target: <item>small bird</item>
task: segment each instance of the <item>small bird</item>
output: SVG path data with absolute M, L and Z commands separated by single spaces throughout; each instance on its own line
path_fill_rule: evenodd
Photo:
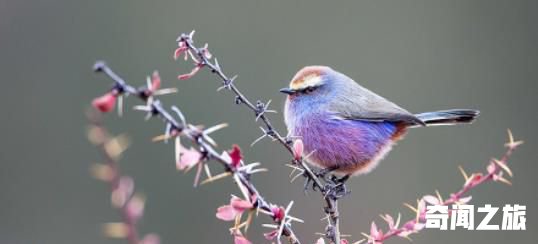
M 307 162 L 320 168 L 326 173 L 330 172 L 339 175 L 343 175 L 346 180 L 350 176 L 368 173 L 377 166 L 379 162 L 391 149 L 393 145 L 405 135 L 409 128 L 443 125 L 470 124 L 478 115 L 480 111 L 469 109 L 455 109 L 413 114 L 386 99 L 363 87 L 347 76 L 326 66 L 307 66 L 297 72 L 291 81 L 288 88 L 279 90 L 287 95 L 285 106 L 285 121 L 288 131 L 288 136 L 300 138 L 303 142 Z

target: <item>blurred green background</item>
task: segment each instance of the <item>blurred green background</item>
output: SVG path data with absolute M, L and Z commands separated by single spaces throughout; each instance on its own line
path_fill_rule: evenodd
M 165 103 L 178 105 L 192 123 L 214 124 L 227 121 L 232 126 L 213 135 L 224 150 L 234 143 L 244 147 L 247 161 L 260 161 L 271 171 L 255 176 L 254 181 L 270 200 L 282 204 L 295 200 L 293 214 L 307 221 L 294 227 L 305 243 L 313 243 L 324 227 L 320 198 L 317 194 L 303 195 L 302 182 L 288 183 L 289 168 L 283 166 L 289 157 L 280 146 L 266 140 L 249 149 L 248 145 L 261 134 L 248 111 L 233 104 L 233 95 L 215 92 L 218 82 L 206 71 L 188 81 L 177 81 L 176 76 L 191 69 L 191 65 L 171 59 L 178 33 L 197 29 L 196 41 L 200 44 L 207 42 L 228 74 L 240 74 L 236 84 L 251 98 L 272 99 L 274 107 L 281 110 L 284 97 L 277 92 L 302 66 L 317 64 L 329 65 L 359 81 L 365 86 L 413 112 L 452 108 L 476 108 L 482 111 L 481 118 L 471 126 L 414 129 L 371 174 L 350 180 L 351 196 L 342 201 L 342 231 L 358 240 L 380 213 L 412 215 L 402 205 L 436 189 L 445 195 L 459 188 L 463 181 L 456 167 L 460 164 L 470 171 L 482 170 L 491 157 L 503 154 L 507 128 L 512 128 L 515 136 L 527 142 L 511 159 L 515 185 L 488 184 L 472 192 L 474 205 L 527 204 L 527 231 L 444 231 L 428 230 L 412 237 L 415 243 L 532 243 L 538 239 L 537 219 L 536 162 L 538 68 L 538 1 L 341 1 L 337 2 L 321 1 L 71 1 L 64 0 L 32 1 L 0 0 L 0 67 L 4 87 L 0 100 L 0 244 L 51 243 L 123 243 L 105 238 L 100 234 L 100 223 L 119 221 L 118 213 L 110 207 L 108 186 L 93 179 L 87 174 L 90 163 L 102 160 L 98 151 L 86 140 L 85 129 L 87 124 L 84 114 L 92 99 L 106 91 L 110 84 L 108 79 L 91 71 L 95 60 L 104 59 L 130 83 L 142 85 L 154 69 L 159 70 L 166 87 L 179 87 L 179 94 L 163 98 Z M 183 174 L 175 170 L 172 145 L 152 143 L 149 139 L 163 131 L 162 124 L 156 120 L 143 122 L 143 114 L 127 109 L 124 118 L 109 114 L 106 121 L 112 132 L 129 134 L 133 143 L 120 163 L 124 172 L 135 177 L 137 186 L 149 199 L 140 229 L 142 233 L 157 232 L 165 243 L 232 243 L 228 230 L 230 224 L 215 219 L 216 208 L 228 202 L 230 193 L 239 193 L 229 180 L 192 189 L 193 173 Z M 248 236 L 256 243 L 264 243 L 259 226 L 270 220 L 260 216 Z M 285 130 L 280 114 L 270 116 L 281 131 Z M 127 99 L 126 108 L 139 103 L 134 99 Z M 409 243 L 403 239 L 393 239 L 387 243 Z M 493 220 L 500 225 L 501 213 Z

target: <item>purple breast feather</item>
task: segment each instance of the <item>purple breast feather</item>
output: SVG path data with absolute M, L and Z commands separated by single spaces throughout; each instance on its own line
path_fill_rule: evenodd
M 392 140 L 395 135 L 400 133 L 401 128 L 394 123 L 390 122 L 370 122 L 354 120 L 344 120 L 332 119 L 328 116 L 319 116 L 307 116 L 311 118 L 303 118 L 293 130 L 293 135 L 302 137 L 305 147 L 305 154 L 312 153 L 308 159 L 312 163 L 324 168 L 338 166 L 340 168 L 335 172 L 350 173 L 355 173 L 354 171 L 364 168 L 371 162 L 376 163 L 384 153 L 388 152 L 392 144 Z

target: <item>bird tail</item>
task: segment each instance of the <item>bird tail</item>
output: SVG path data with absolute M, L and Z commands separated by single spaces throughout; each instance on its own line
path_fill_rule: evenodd
M 416 114 L 415 116 L 423 122 L 427 126 L 448 125 L 465 124 L 469 124 L 473 122 L 477 118 L 479 114 L 479 110 L 463 109 L 452 109 L 450 110 L 443 110 L 439 111 Z

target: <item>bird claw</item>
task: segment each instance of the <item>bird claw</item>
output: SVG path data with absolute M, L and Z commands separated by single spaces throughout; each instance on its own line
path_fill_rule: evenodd
M 325 191 L 325 196 L 326 198 L 330 198 L 334 200 L 336 200 L 345 196 L 349 194 L 351 191 L 346 188 L 345 182 L 349 179 L 350 175 L 347 175 L 343 177 L 339 178 L 333 175 L 330 180 L 327 181 L 325 186 L 323 190 L 324 193 Z
M 331 167 L 320 169 L 318 172 L 314 171 L 314 173 L 318 178 L 322 179 L 326 182 L 332 181 L 332 177 L 333 178 L 336 176 L 332 175 L 331 179 L 327 179 L 327 176 L 332 172 L 338 169 L 340 167 L 336 166 L 333 166 L 335 167 Z

